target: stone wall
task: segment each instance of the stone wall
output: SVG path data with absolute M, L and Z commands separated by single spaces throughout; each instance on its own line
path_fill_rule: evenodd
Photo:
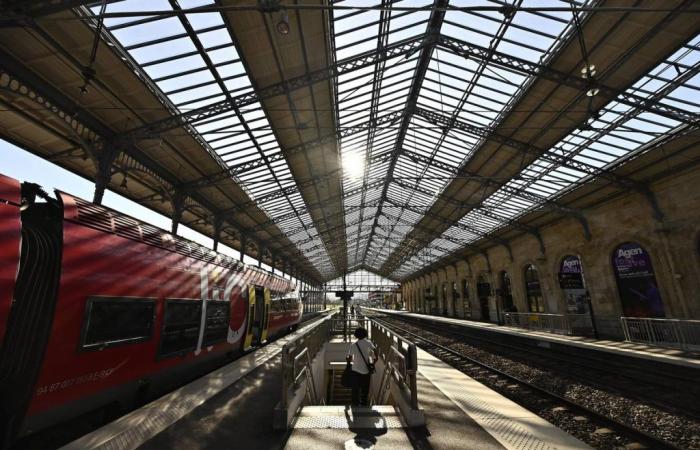
M 561 260 L 568 255 L 576 255 L 580 257 L 594 313 L 602 335 L 620 337 L 619 318 L 623 313 L 612 262 L 612 254 L 617 246 L 626 242 L 637 242 L 650 254 L 667 317 L 700 319 L 700 191 L 700 171 L 694 170 L 655 183 L 652 187 L 664 216 L 661 221 L 654 218 L 648 199 L 637 193 L 629 193 L 607 201 L 584 211 L 591 231 L 591 240 L 586 240 L 581 224 L 573 218 L 562 218 L 539 230 L 545 246 L 543 254 L 537 239 L 531 235 L 522 235 L 510 241 L 512 256 L 504 246 L 493 246 L 483 254 L 471 255 L 464 260 L 403 283 L 403 292 L 410 300 L 407 307 L 413 311 L 426 312 L 424 299 L 426 287 L 437 291 L 439 312 L 447 309 L 448 316 L 460 316 L 460 311 L 466 312 L 464 317 L 481 320 L 498 321 L 495 311 L 499 306 L 497 291 L 502 270 L 510 275 L 514 305 L 520 313 L 528 311 L 525 283 L 525 268 L 532 263 L 538 270 L 547 313 L 566 313 L 565 298 L 557 280 Z M 484 317 L 477 293 L 477 281 L 480 276 L 491 284 L 491 291 L 486 299 L 489 306 L 489 317 Z M 448 284 L 448 295 L 456 281 L 460 293 L 457 303 L 465 306 L 452 308 L 443 304 L 442 285 Z M 468 298 L 461 294 L 463 279 L 468 283 Z

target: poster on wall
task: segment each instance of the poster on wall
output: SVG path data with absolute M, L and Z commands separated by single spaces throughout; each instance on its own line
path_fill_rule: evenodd
M 631 317 L 664 317 L 664 308 L 649 255 L 641 246 L 635 243 L 627 243 L 618 247 L 613 256 L 613 264 L 623 308 L 624 315 Z
M 584 314 L 588 313 L 588 307 L 586 299 L 586 292 L 583 275 L 582 265 L 578 256 L 571 255 L 564 258 L 561 264 L 559 276 L 559 283 L 564 295 L 566 302 L 568 314 Z

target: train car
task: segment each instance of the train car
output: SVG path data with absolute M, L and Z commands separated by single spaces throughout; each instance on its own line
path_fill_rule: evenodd
M 35 185 L 0 176 L 0 337 L 0 433 L 6 446 L 13 439 L 102 408 L 126 409 L 149 400 L 222 364 L 225 360 L 258 345 L 298 325 L 302 311 L 292 281 L 252 267 L 120 213 L 59 191 L 52 198 Z

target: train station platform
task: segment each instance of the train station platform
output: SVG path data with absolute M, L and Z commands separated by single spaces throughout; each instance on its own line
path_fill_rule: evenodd
M 469 329 L 498 333 L 509 336 L 535 341 L 535 345 L 542 347 L 550 345 L 565 346 L 613 354 L 634 358 L 650 360 L 656 362 L 691 368 L 700 370 L 700 357 L 677 349 L 667 348 L 623 341 L 596 339 L 580 336 L 565 335 L 529 330 L 486 322 L 481 322 L 463 319 L 383 309 L 372 309 L 368 310 L 391 315 L 400 316 L 415 320 L 421 320 Z
M 338 405 L 305 405 L 301 407 L 285 431 L 274 428 L 273 412 L 280 399 L 283 372 L 280 367 L 285 344 L 297 338 L 317 323 L 327 319 L 321 318 L 311 324 L 189 384 L 67 445 L 65 449 L 180 449 L 283 448 L 292 450 L 372 448 L 377 449 L 424 448 L 443 449 L 523 449 L 527 448 L 585 449 L 586 445 L 516 404 L 420 349 L 416 351 L 417 364 L 416 379 L 419 405 L 425 416 L 424 426 L 411 427 L 396 405 L 380 405 L 367 408 Z

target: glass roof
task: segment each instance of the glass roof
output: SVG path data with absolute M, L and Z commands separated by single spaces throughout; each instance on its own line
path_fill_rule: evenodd
M 669 58 L 658 65 L 627 90 L 600 110 L 598 116 L 565 137 L 546 153 L 525 168 L 520 179 L 510 181 L 483 201 L 481 207 L 467 213 L 460 220 L 418 253 L 408 259 L 392 273 L 393 277 L 402 278 L 507 225 L 507 221 L 517 218 L 560 196 L 584 181 L 596 178 L 604 170 L 610 169 L 649 150 L 653 144 L 682 130 L 685 126 L 682 122 L 626 105 L 619 100 L 630 94 L 680 108 L 694 114 L 700 114 L 700 37 L 695 37 Z M 580 163 L 575 165 L 564 165 L 556 163 L 560 156 Z M 464 232 L 464 226 L 471 226 L 478 230 L 478 234 Z
M 496 0 L 332 0 L 328 15 L 329 46 L 335 71 L 329 71 L 342 167 L 343 211 L 348 267 L 335 267 L 303 200 L 261 103 L 256 101 L 188 122 L 184 128 L 225 168 L 237 167 L 231 177 L 307 257 L 326 280 L 344 271 L 369 270 L 399 280 L 483 239 L 495 240 L 494 233 L 508 226 L 527 227 L 518 221 L 524 214 L 551 205 L 575 187 L 600 180 L 628 188 L 630 183 L 612 170 L 695 123 L 700 113 L 700 37 L 695 37 L 623 92 L 615 91 L 607 105 L 588 111 L 589 120 L 566 129 L 567 135 L 549 149 L 539 149 L 505 136 L 500 126 L 539 77 L 546 77 L 549 63 L 578 32 L 573 11 L 518 10 Z M 104 24 L 127 55 L 134 59 L 173 114 L 233 100 L 254 90 L 243 60 L 219 11 L 170 17 L 110 18 Z M 465 170 L 491 139 L 530 156 L 516 177 L 485 177 L 491 190 L 476 204 L 466 205 L 443 195 L 457 178 L 480 176 Z M 106 12 L 184 9 L 217 3 L 205 1 L 127 1 L 108 4 Z M 571 6 L 572 1 L 522 0 L 511 4 L 524 7 Z M 461 211 L 446 218 L 431 211 L 438 199 Z M 497 6 L 499 11 L 433 8 L 441 4 L 453 6 Z M 421 228 L 426 216 L 445 226 L 435 230 Z M 581 78 L 577 73 L 569 86 L 579 89 Z M 584 23 L 590 10 L 577 12 L 579 22 Z M 595 2 L 582 0 L 572 4 L 585 7 Z
M 176 114 L 253 92 L 253 87 L 231 36 L 220 12 L 185 14 L 181 17 L 153 18 L 105 19 L 105 27 L 157 87 Z M 223 168 L 237 167 L 248 162 L 260 160 L 265 162 L 246 171 L 239 171 L 232 177 L 255 203 L 302 252 L 323 276 L 331 277 L 336 271 L 308 212 L 297 212 L 305 205 L 289 169 L 260 102 L 256 101 L 244 108 L 237 108 L 188 123 L 189 132 L 199 140 Z M 106 12 L 186 9 L 204 6 L 215 6 L 214 1 L 182 0 L 175 2 L 164 0 L 141 1 L 127 0 L 108 4 Z M 100 5 L 92 8 L 93 14 L 99 14 Z
M 370 204 L 374 205 L 346 213 L 349 267 L 353 268 L 363 266 L 379 270 L 421 217 L 421 209 L 411 205 L 431 206 L 458 169 L 481 143 L 480 138 L 450 127 L 438 127 L 414 113 L 408 120 L 406 130 L 396 126 L 371 128 L 341 139 L 342 161 L 361 161 L 364 165 L 362 176 L 352 172 L 344 177 L 344 191 L 354 193 L 346 198 L 346 205 Z M 459 55 L 438 44 L 428 55 L 427 71 L 422 79 L 415 79 L 422 52 L 382 60 L 358 73 L 337 77 L 337 102 L 341 129 L 372 121 L 387 113 L 407 110 L 411 88 L 417 93 L 414 106 L 480 127 L 493 127 L 528 85 L 529 76 Z M 508 19 L 498 12 L 467 12 L 452 10 L 445 13 L 439 34 L 537 62 L 545 61 L 554 51 L 570 27 L 571 13 L 540 13 L 518 12 Z M 381 52 L 383 47 L 406 37 L 409 31 L 419 38 L 426 35 L 430 12 L 356 11 L 334 11 L 333 34 L 338 55 L 349 57 L 367 50 Z M 403 0 L 391 5 L 420 7 L 432 3 L 416 0 Z M 384 180 L 390 170 L 392 178 L 376 185 L 373 180 Z M 338 1 L 333 4 L 354 4 L 349 1 Z M 401 271 L 394 276 L 404 276 L 407 272 Z M 476 4 L 495 5 L 493 1 Z
M 359 292 L 390 291 L 399 288 L 399 284 L 396 282 L 366 270 L 357 270 L 346 275 L 345 280 L 347 289 L 352 291 Z M 328 282 L 326 285 L 326 291 L 333 291 L 342 290 L 343 286 L 343 277 L 339 277 Z

